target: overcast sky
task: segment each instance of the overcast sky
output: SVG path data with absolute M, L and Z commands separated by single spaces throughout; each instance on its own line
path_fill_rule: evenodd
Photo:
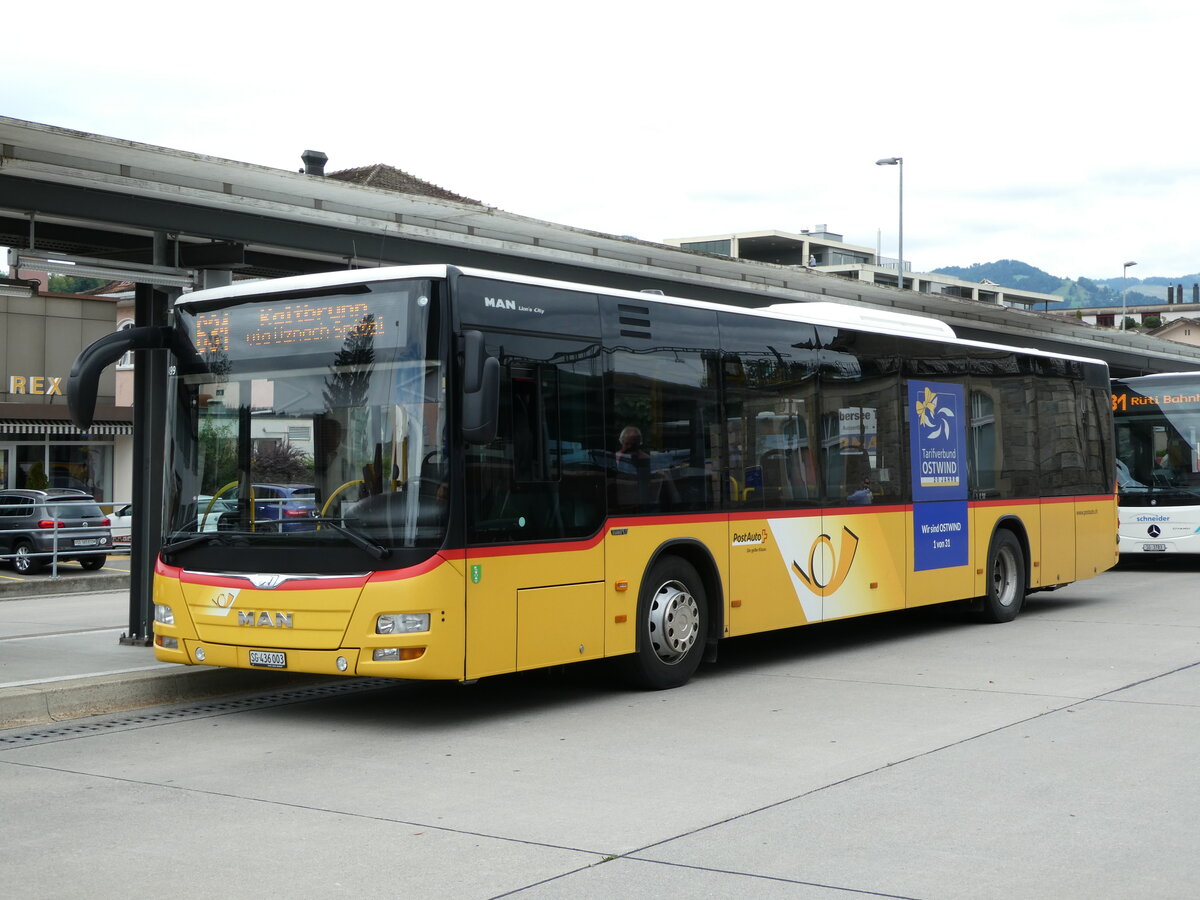
M 1194 218 L 1200 206 L 1200 168 L 1195 127 L 1200 6 L 1191 0 L 1017 0 L 991 5 L 949 0 L 819 2 L 469 2 L 258 5 L 214 0 L 198 5 L 128 2 L 76 14 L 24 2 L 6 10 L 2 115 L 271 167 L 297 169 L 305 148 L 327 152 L 330 171 L 380 162 L 515 214 L 647 240 L 769 229 L 794 231 L 824 225 L 850 242 L 896 255 L 899 203 L 898 168 L 875 166 L 879 157 L 904 157 L 904 256 L 919 270 L 1012 258 L 1064 277 L 1119 278 L 1124 261 L 1138 261 L 1130 277 L 1200 273 Z

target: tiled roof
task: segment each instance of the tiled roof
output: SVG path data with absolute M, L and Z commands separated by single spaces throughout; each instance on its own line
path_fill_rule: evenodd
M 383 164 L 376 164 L 329 173 L 326 177 L 333 179 L 382 190 L 387 190 L 482 206 L 479 201 L 459 195 L 422 180 L 394 167 Z

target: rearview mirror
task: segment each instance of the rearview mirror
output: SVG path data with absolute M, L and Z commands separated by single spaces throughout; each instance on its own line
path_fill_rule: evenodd
M 462 407 L 462 433 L 465 440 L 477 443 L 488 443 L 496 437 L 498 423 L 500 368 L 498 359 L 487 354 L 484 337 L 480 331 L 466 331 L 462 336 L 463 372 Z

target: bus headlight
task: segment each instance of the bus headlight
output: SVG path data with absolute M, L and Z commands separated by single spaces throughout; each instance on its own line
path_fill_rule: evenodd
M 161 624 L 168 625 L 174 625 L 173 609 L 169 606 L 161 604 L 155 604 L 154 621 Z
M 406 634 L 428 632 L 430 627 L 430 613 L 420 614 L 404 613 L 406 614 L 389 614 L 378 616 L 376 628 L 376 634 Z

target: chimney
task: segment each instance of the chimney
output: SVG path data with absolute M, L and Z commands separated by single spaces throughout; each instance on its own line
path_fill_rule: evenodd
M 325 164 L 328 160 L 328 155 L 320 151 L 306 150 L 301 157 L 305 168 L 301 170 L 303 174 L 318 176 L 323 176 Z

